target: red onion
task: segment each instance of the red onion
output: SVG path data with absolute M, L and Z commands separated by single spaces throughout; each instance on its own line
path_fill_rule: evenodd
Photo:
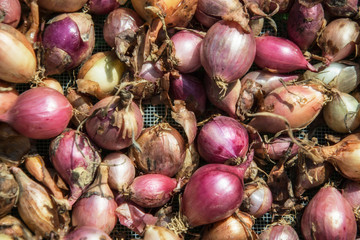
M 351 20 L 347 18 L 340 18 L 332 21 L 327 25 L 321 34 L 318 40 L 318 45 L 322 50 L 322 55 L 328 60 L 327 64 L 334 62 L 339 61 L 349 56 L 355 49 L 355 45 L 359 43 L 359 38 L 360 28 L 357 22 Z
M 42 0 L 38 0 L 38 3 L 39 7 L 40 7 L 53 12 L 74 12 L 80 10 L 88 0 Z
M 259 236 L 259 240 L 278 240 L 282 239 L 291 240 L 299 240 L 299 238 L 296 232 L 291 226 L 287 225 L 275 225 L 277 226 L 273 226 L 263 231 Z
M 120 6 L 120 3 L 116 0 L 89 0 L 88 2 L 89 12 L 98 15 L 103 15 L 108 14 Z
M 303 235 L 306 240 L 315 239 L 355 239 L 356 237 L 357 230 L 355 218 L 350 205 L 347 201 L 335 187 L 327 186 L 319 190 L 306 207 L 301 220 L 301 230 Z
M 175 48 L 175 58 L 179 61 L 175 67 L 178 70 L 182 73 L 188 73 L 196 71 L 197 69 L 201 67 L 200 56 L 200 48 L 203 37 L 195 32 L 183 30 L 178 32 L 174 35 L 171 38 Z
M 245 33 L 238 23 L 230 21 L 219 21 L 210 28 L 206 34 L 201 46 L 200 53 L 201 63 L 209 77 L 214 80 L 221 89 L 226 90 L 226 85 L 231 82 L 233 82 L 242 77 L 250 68 L 254 60 L 256 50 L 255 41 L 252 33 Z
M 288 75 L 275 73 L 265 72 L 267 71 L 256 70 L 258 71 L 252 71 L 247 73 L 241 80 L 242 85 L 245 85 L 246 80 L 251 80 L 261 85 L 261 89 L 264 93 L 265 95 L 277 88 L 283 86 L 283 82 L 289 82 L 296 81 L 299 77 L 300 76 L 296 74 L 292 75 Z
M 110 234 L 116 225 L 117 219 L 115 212 L 117 205 L 116 201 L 114 200 L 114 196 L 107 182 L 108 180 L 108 167 L 100 165 L 99 168 L 98 174 L 94 181 L 75 204 L 72 211 L 72 226 L 90 226 L 95 227 L 105 232 L 105 233 Z
M 0 22 L 7 24 L 15 28 L 16 28 L 20 20 L 21 16 L 21 6 L 19 0 L 1 0 L 0 3 Z
M 266 143 L 257 144 L 254 146 L 255 150 L 255 155 L 260 158 L 264 160 L 267 156 L 272 160 L 279 160 L 284 157 L 288 150 L 290 150 L 289 155 L 286 157 L 289 159 L 293 157 L 298 153 L 299 147 L 298 145 L 292 144 L 293 140 L 289 137 L 277 137 Z
M 95 40 L 94 24 L 90 15 L 83 13 L 68 13 L 59 15 L 50 20 L 44 31 L 43 41 L 43 45 L 45 49 L 44 62 L 47 75 L 60 74 L 66 71 L 74 68 L 80 65 L 80 63 L 90 56 L 94 48 Z
M 96 150 L 93 144 L 91 143 L 86 135 L 80 132 L 70 129 L 69 128 L 51 142 L 50 147 L 50 159 L 54 167 L 64 181 L 70 186 L 71 194 L 68 200 L 71 207 L 81 195 L 88 185 L 93 181 L 96 170 L 101 161 L 100 155 Z
M 120 150 L 129 146 L 133 143 L 133 139 L 136 140 L 139 136 L 143 127 L 143 119 L 139 108 L 132 100 L 132 96 L 129 92 L 121 91 L 120 96 L 111 96 L 103 99 L 94 105 L 90 112 L 90 116 L 86 123 L 86 130 L 90 138 L 98 145 L 103 148 L 110 150 Z
M 297 1 L 295 1 L 289 13 L 289 17 L 287 23 L 287 28 L 288 38 L 299 46 L 301 50 L 306 50 L 311 47 L 318 35 L 319 30 L 320 30 L 324 23 L 324 12 L 321 2 L 310 8 L 304 6 Z
M 349 203 L 354 210 L 360 207 L 360 183 L 348 180 L 345 183 L 345 185 L 342 191 L 342 195 Z
M 244 211 L 252 215 L 256 218 L 260 218 L 261 217 L 271 209 L 272 201 L 272 195 L 271 191 L 265 182 L 253 182 L 251 183 L 247 183 L 244 188 L 244 196 L 243 201 L 241 206 L 243 210 Z
M 129 192 L 130 200 L 142 207 L 149 208 L 160 207 L 169 201 L 172 196 L 173 191 L 177 184 L 176 180 L 161 174 L 147 174 L 136 177 L 132 183 L 129 188 Z
M 70 240 L 95 239 L 108 240 L 112 240 L 112 238 L 103 231 L 97 228 L 89 226 L 81 226 L 70 232 L 65 236 L 63 240 Z
M 197 78 L 191 75 L 184 74 L 180 74 L 179 78 L 171 79 L 169 93 L 173 100 L 181 100 L 185 101 L 187 109 L 194 112 L 198 116 L 204 113 L 206 108 L 206 95 L 203 83 Z
M 329 12 L 332 16 L 339 17 L 353 17 L 357 15 L 358 13 L 358 0 L 344 0 L 340 1 L 328 0 L 324 0 L 323 3 L 325 7 L 327 12 Z
M 246 128 L 236 120 L 232 118 L 224 116 L 218 116 L 203 126 L 198 135 L 197 139 L 198 151 L 201 157 L 210 163 L 223 163 L 230 159 L 244 158 L 246 154 L 248 149 L 249 143 L 249 137 Z
M 243 189 L 244 185 L 243 180 L 244 173 L 250 164 L 253 158 L 253 151 L 251 151 L 247 158 L 246 162 L 237 166 L 231 166 L 223 164 L 207 164 L 196 170 L 185 187 L 185 190 L 182 198 L 181 207 L 181 211 L 189 225 L 192 227 L 213 223 L 224 219 L 230 216 L 238 209 L 242 202 L 243 196 Z
M 104 159 L 103 162 L 109 166 L 109 176 L 108 183 L 111 189 L 115 190 L 120 191 L 126 188 L 131 184 L 135 177 L 135 167 L 133 162 L 124 154 L 120 152 L 109 153 Z
M 59 135 L 67 126 L 72 116 L 72 107 L 66 97 L 57 91 L 46 87 L 39 87 L 27 90 L 18 97 L 17 100 L 10 110 L 5 113 L 0 115 L 0 121 L 7 122 L 17 131 L 23 135 L 35 139 L 48 139 Z
M 262 36 L 256 38 L 256 54 L 254 62 L 261 68 L 268 70 L 272 72 L 285 73 L 297 70 L 303 69 L 307 69 L 313 71 L 317 70 L 306 60 L 298 46 L 289 40 L 280 37 L 268 36 Z
M 136 12 L 131 9 L 127 8 L 120 8 L 113 10 L 107 17 L 103 28 L 103 32 L 104 38 L 107 44 L 111 47 L 115 47 L 115 37 L 122 32 L 127 31 L 133 31 L 135 32 L 143 23 L 142 19 L 140 18 Z
M 15 103 L 17 99 L 19 94 L 15 88 L 15 87 L 5 82 L 1 81 L 0 82 L 0 115 L 8 111 Z
M 156 63 L 150 62 L 144 62 L 141 69 L 139 73 L 139 77 L 154 83 L 160 78 L 164 75 L 162 71 L 158 68 Z

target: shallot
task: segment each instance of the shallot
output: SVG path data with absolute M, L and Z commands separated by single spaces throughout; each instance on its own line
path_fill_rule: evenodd
M 295 230 L 291 226 L 287 225 L 274 225 L 276 226 L 272 226 L 265 230 L 259 235 L 259 239 L 262 240 L 282 239 L 293 240 L 299 240 L 299 237 Z
M 161 239 L 172 240 L 182 240 L 183 238 L 178 236 L 176 233 L 164 227 L 158 226 L 150 225 L 146 227 L 143 240 L 157 240 Z
M 65 234 L 64 240 L 69 240 L 92 239 L 111 240 L 112 238 L 103 231 L 97 228 L 89 226 L 80 226 L 82 227 L 78 227 L 70 232 L 66 235 Z
M 26 226 L 17 218 L 11 215 L 8 215 L 0 219 L 0 234 L 4 234 L 10 238 L 8 239 L 19 239 L 30 240 L 34 238 L 32 234 Z
M 49 11 L 56 12 L 74 12 L 80 10 L 88 0 L 75 0 L 77 1 L 71 0 L 38 0 L 38 3 L 40 7 Z
M 2 0 L 0 3 L 0 22 L 7 24 L 15 28 L 16 28 L 20 21 L 21 15 L 21 6 L 19 0 Z
M 0 190 L 1 188 L 0 195 L 0 218 L 4 217 L 6 214 L 10 213 L 16 202 L 19 192 L 19 186 L 14 177 L 10 172 L 7 167 L 5 163 L 0 162 Z
M 15 87 L 5 82 L 1 81 L 0 82 L 0 114 L 2 114 L 8 111 L 15 103 L 17 99 L 19 94 Z
M 112 11 L 120 6 L 120 3 L 116 0 L 89 0 L 88 2 L 89 12 L 98 15 L 103 15 L 108 14 Z
M 342 190 L 342 195 L 349 203 L 353 209 L 353 210 L 358 211 L 358 210 L 360 206 L 360 183 L 358 182 L 351 181 L 347 180 L 344 185 L 345 185 L 343 189 Z
M 324 0 L 324 5 L 328 13 L 329 12 L 332 16 L 339 17 L 355 17 L 358 13 L 358 0 L 346 0 L 338 1 L 328 0 Z
M 259 181 L 256 181 L 245 184 L 244 191 L 244 197 L 243 202 L 241 206 L 243 210 L 244 211 L 252 215 L 257 218 L 261 217 L 267 212 L 271 209 L 272 201 L 272 195 L 271 191 L 265 182 Z

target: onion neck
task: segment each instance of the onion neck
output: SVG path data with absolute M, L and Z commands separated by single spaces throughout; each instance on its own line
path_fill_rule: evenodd
M 237 169 L 238 173 L 239 176 L 243 179 L 244 176 L 247 169 L 250 165 L 253 160 L 254 154 L 254 149 L 250 149 L 246 157 L 246 158 L 245 162 L 242 163 L 234 167 Z

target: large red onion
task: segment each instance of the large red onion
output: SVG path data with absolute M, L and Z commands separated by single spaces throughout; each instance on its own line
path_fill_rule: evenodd
M 256 54 L 254 62 L 261 68 L 268 70 L 272 72 L 285 73 L 297 70 L 306 69 L 313 71 L 317 70 L 306 60 L 298 46 L 289 40 L 279 37 L 272 36 L 268 36 L 264 35 L 256 38 Z
M 272 199 L 272 194 L 270 189 L 266 184 L 266 183 L 262 181 L 258 182 L 254 181 L 256 182 L 251 182 L 246 184 L 244 188 L 244 198 L 241 206 L 244 212 L 246 212 L 252 215 L 256 218 L 260 218 L 261 217 L 271 209 L 272 203 L 273 197 Z
M 223 163 L 230 159 L 244 158 L 246 154 L 248 149 L 249 143 L 249 137 L 246 128 L 240 123 L 236 120 L 230 117 L 222 116 L 218 116 L 203 126 L 198 135 L 197 139 L 198 151 L 201 157 L 205 160 L 210 163 Z
M 60 74 L 66 71 L 74 68 L 80 65 L 80 63 L 90 56 L 94 48 L 95 42 L 95 33 L 93 20 L 89 14 L 81 13 L 66 13 L 57 16 L 50 20 L 44 31 L 43 41 L 43 45 L 45 49 L 44 62 L 47 75 Z
M 117 96 L 111 96 L 103 99 L 96 103 L 90 111 L 90 116 L 86 123 L 86 130 L 90 138 L 98 145 L 103 148 L 110 150 L 120 150 L 129 146 L 138 138 L 143 127 L 143 120 L 141 112 L 139 108 L 132 100 L 132 95 L 126 91 L 120 93 L 121 97 Z
M 301 4 L 296 0 L 289 13 L 289 17 L 287 23 L 287 28 L 288 38 L 299 46 L 301 50 L 306 50 L 311 47 L 317 36 L 319 31 L 324 24 L 324 11 L 321 3 L 319 3 L 310 8 L 307 7 Z
M 94 239 L 108 240 L 112 240 L 112 238 L 103 231 L 97 228 L 89 226 L 80 226 L 82 227 L 78 227 L 70 232 L 65 236 L 63 240 L 78 240 L 87 239 L 91 240 Z
M 175 48 L 175 56 L 178 61 L 175 67 L 178 70 L 183 73 L 188 73 L 196 71 L 197 69 L 201 67 L 200 56 L 200 48 L 203 37 L 195 32 L 183 30 L 178 32 L 171 37 L 173 43 Z
M 108 234 L 110 234 L 116 225 L 117 219 L 115 212 L 117 205 L 116 201 L 114 200 L 114 196 L 108 184 L 108 167 L 100 165 L 97 177 L 95 179 L 92 185 L 90 185 L 88 189 L 74 205 L 72 211 L 72 226 L 90 226 L 95 227 L 103 231 Z
M 254 60 L 256 49 L 255 41 L 252 33 L 246 33 L 237 22 L 230 21 L 225 21 L 223 20 L 216 23 L 209 29 L 204 38 L 201 46 L 200 53 L 201 63 L 209 77 L 215 81 L 219 87 L 225 90 L 228 83 L 233 82 L 242 77 L 250 68 Z
M 0 114 L 2 114 L 8 111 L 15 103 L 17 99 L 19 94 L 15 88 L 15 86 L 13 86 L 7 83 L 0 80 Z
M 21 16 L 21 6 L 19 0 L 1 0 L 0 3 L 0 22 L 7 24 L 15 28 L 16 28 L 20 20 Z
M 296 232 L 291 226 L 287 225 L 277 225 L 269 228 L 262 232 L 259 236 L 259 240 L 278 240 L 282 239 L 291 240 L 299 240 L 299 238 Z
M 98 15 L 103 15 L 108 14 L 120 6 L 120 3 L 116 0 L 89 0 L 88 2 L 89 12 Z
M 198 116 L 204 113 L 206 109 L 206 95 L 203 83 L 197 78 L 191 75 L 185 74 L 180 74 L 179 78 L 171 79 L 169 93 L 173 100 L 181 100 L 185 101 L 187 109 L 194 112 Z
M 127 31 L 131 31 L 130 30 L 135 32 L 143 23 L 142 19 L 140 18 L 136 12 L 131 9 L 127 8 L 120 8 L 113 10 L 107 17 L 103 28 L 103 32 L 104 38 L 107 44 L 111 47 L 115 47 L 115 37 L 122 32 Z
M 67 126 L 72 116 L 72 107 L 71 105 L 64 95 L 53 89 L 45 87 L 39 87 L 27 90 L 18 97 L 15 103 L 9 111 L 0 115 L 0 121 L 7 122 L 17 131 L 23 135 L 35 139 L 48 139 L 59 135 Z
M 324 0 L 323 3 L 325 7 L 327 12 L 336 17 L 353 17 L 357 15 L 358 13 L 358 0 L 344 0 L 340 1 L 332 0 Z
M 72 206 L 91 182 L 93 181 L 96 170 L 101 161 L 100 155 L 86 135 L 80 132 L 70 129 L 69 128 L 51 142 L 50 147 L 50 159 L 54 167 L 61 177 L 70 187 L 71 195 L 68 199 L 70 206 Z
M 316 239 L 356 239 L 357 228 L 354 214 L 350 205 L 346 199 L 341 194 L 336 188 L 329 186 L 325 186 L 317 192 L 306 207 L 301 220 L 301 230 L 305 240 Z
M 196 170 L 185 187 L 185 190 L 182 198 L 181 207 L 181 211 L 190 226 L 194 227 L 219 221 L 224 219 L 230 216 L 238 209 L 242 202 L 244 185 L 243 180 L 244 173 L 252 161 L 253 157 L 253 150 L 247 157 L 247 161 L 237 166 L 231 166 L 223 164 L 207 164 Z

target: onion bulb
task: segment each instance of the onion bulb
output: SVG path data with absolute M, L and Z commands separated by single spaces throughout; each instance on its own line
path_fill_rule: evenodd
M 184 239 L 180 237 L 172 231 L 164 227 L 158 226 L 150 225 L 146 227 L 143 240 L 181 240 Z
M 19 94 L 15 87 L 3 81 L 0 81 L 0 114 L 2 114 L 8 111 L 15 103 Z
M 3 0 L 1 1 L 0 2 L 0 22 L 7 24 L 15 28 L 18 26 L 21 16 L 21 6 L 19 0 Z
M 54 12 L 74 12 L 80 10 L 88 0 L 42 0 L 38 0 L 38 4 L 41 8 Z
M 10 172 L 7 167 L 8 166 L 4 163 L 0 162 L 0 214 L 0 218 L 11 212 L 11 211 L 14 206 L 18 196 L 19 192 L 19 186 L 14 177 Z

